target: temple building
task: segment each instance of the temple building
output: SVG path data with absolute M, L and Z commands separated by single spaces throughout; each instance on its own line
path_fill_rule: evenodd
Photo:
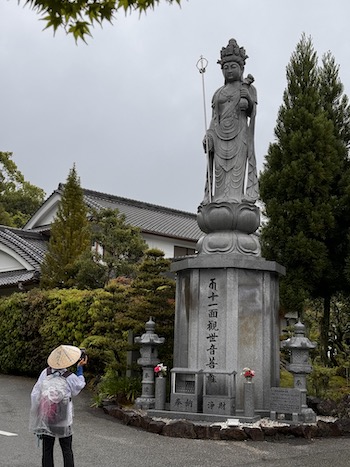
M 156 248 L 162 250 L 166 258 L 172 258 L 190 255 L 195 253 L 196 244 L 202 233 L 198 226 L 195 214 L 165 207 L 90 190 L 83 189 L 84 199 L 88 208 L 101 209 L 107 208 L 116 209 L 126 216 L 126 222 L 140 229 L 142 236 L 150 248 Z M 0 225 L 0 295 L 7 295 L 19 290 L 27 290 L 38 285 L 40 278 L 40 268 L 46 252 L 50 234 L 50 227 L 56 215 L 63 191 L 63 184 L 59 184 L 58 188 L 50 195 L 22 229 L 8 227 Z

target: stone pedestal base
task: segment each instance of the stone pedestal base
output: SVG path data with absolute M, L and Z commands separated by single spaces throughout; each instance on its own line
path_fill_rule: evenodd
M 261 250 L 258 236 L 254 235 L 260 224 L 260 209 L 255 205 L 248 202 L 235 203 L 221 202 L 213 202 L 206 205 L 199 206 L 197 217 L 198 224 L 202 231 L 207 234 L 202 237 L 197 244 L 197 249 L 200 254 L 233 253 L 237 253 L 245 255 L 260 256 Z
M 227 372 L 234 371 L 239 375 L 246 366 L 255 370 L 254 382 L 255 386 L 254 405 L 256 410 L 270 411 L 270 387 L 279 385 L 279 293 L 278 284 L 279 274 L 284 274 L 284 268 L 276 263 L 259 258 L 245 256 L 238 254 L 200 254 L 195 257 L 190 257 L 172 264 L 172 271 L 177 273 L 174 345 L 174 367 L 195 368 L 207 373 L 211 370 Z M 236 387 L 236 410 L 244 410 L 243 378 L 237 378 Z
M 198 207 L 197 221 L 199 226 L 203 232 L 208 233 L 222 231 L 235 231 L 244 232 L 249 234 L 253 233 L 259 228 L 260 222 L 260 209 L 253 203 L 244 201 L 239 203 L 219 202 L 212 202 Z
M 259 240 L 257 236 L 253 234 L 248 234 L 241 232 L 223 231 L 221 232 L 216 232 L 210 233 L 200 239 L 197 244 L 197 249 L 200 254 L 204 253 L 208 254 L 217 253 L 237 253 L 255 256 L 260 256 L 261 250 Z

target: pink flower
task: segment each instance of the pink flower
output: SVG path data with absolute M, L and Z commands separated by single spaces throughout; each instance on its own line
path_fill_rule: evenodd
M 167 372 L 167 367 L 162 364 L 164 363 L 158 363 L 154 368 L 154 372 L 158 375 L 162 374 L 161 375 L 165 376 Z
M 243 376 L 246 378 L 251 378 L 255 376 L 255 371 L 249 368 L 243 368 L 243 370 L 241 374 Z

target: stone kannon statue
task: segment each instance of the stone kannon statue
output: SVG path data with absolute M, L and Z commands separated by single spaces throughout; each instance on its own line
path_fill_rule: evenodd
M 257 100 L 256 88 L 252 85 L 254 78 L 250 75 L 243 79 L 245 61 L 248 57 L 243 47 L 239 47 L 235 39 L 231 39 L 226 47 L 221 49 L 221 59 L 217 61 L 221 66 L 225 84 L 215 92 L 212 101 L 212 121 L 203 142 L 205 151 L 207 144 L 209 152 L 207 180 L 203 205 L 209 202 L 239 202 L 243 200 L 254 201 L 258 198 L 258 187 L 254 146 L 254 130 Z M 209 190 L 211 190 L 212 196 L 210 201 Z
M 260 212 L 255 203 L 259 195 L 254 143 L 254 133 L 257 99 L 256 88 L 252 85 L 254 78 L 250 75 L 243 79 L 245 61 L 248 57 L 243 47 L 239 47 L 235 39 L 230 39 L 227 47 L 222 48 L 218 62 L 221 66 L 224 78 L 224 85 L 215 92 L 212 101 L 212 119 L 203 142 L 208 161 L 207 174 L 204 199 L 198 209 L 198 224 L 204 232 L 209 233 L 226 231 L 226 239 L 229 244 L 224 245 L 222 233 L 210 237 L 210 247 L 204 249 L 206 253 L 217 252 L 237 252 L 256 255 L 260 254 L 260 247 L 255 238 L 247 238 L 260 226 Z M 227 233 L 234 231 L 244 232 L 237 241 L 237 234 Z M 220 246 L 213 242 L 214 238 L 219 239 Z M 254 244 L 246 248 L 247 241 L 250 245 L 252 240 Z M 199 252 L 203 251 L 200 240 Z

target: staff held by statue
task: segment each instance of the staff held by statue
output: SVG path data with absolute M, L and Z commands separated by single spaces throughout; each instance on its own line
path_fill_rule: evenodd
M 208 191 L 209 203 L 212 199 L 212 184 L 210 168 L 209 144 L 207 132 L 207 122 L 206 103 L 205 90 L 204 75 L 208 62 L 202 55 L 196 65 L 197 68 L 202 77 L 202 88 L 203 100 L 204 114 L 205 136 L 204 142 L 205 146 L 205 150 L 207 158 L 207 177 Z

